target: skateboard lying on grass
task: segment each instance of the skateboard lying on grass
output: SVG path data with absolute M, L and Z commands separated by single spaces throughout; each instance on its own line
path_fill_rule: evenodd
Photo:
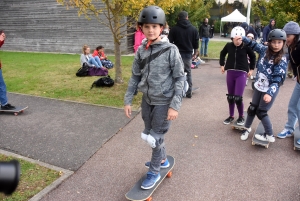
M 264 128 L 261 122 L 261 120 L 257 127 L 254 134 L 253 133 L 252 141 L 252 145 L 256 145 L 265 146 L 263 147 L 267 148 L 269 147 L 269 143 L 271 142 L 267 141 L 263 141 L 259 140 L 256 138 L 255 139 L 255 134 L 264 134 L 265 132 Z
M 232 123 L 232 129 L 241 130 L 245 130 L 245 126 L 243 125 L 239 125 L 238 126 L 237 121 L 234 121 L 233 125 Z M 247 118 L 247 114 L 245 111 L 244 116 L 245 121 Z
M 22 106 L 18 107 L 14 108 L 16 109 L 10 110 L 2 110 L 0 107 L 0 112 L 5 113 L 13 113 L 16 117 L 19 113 L 23 113 L 26 108 L 27 110 L 28 106 L 24 107 L 20 107 Z
M 167 168 L 161 168 L 160 172 L 161 176 L 160 180 L 156 182 L 155 186 L 153 188 L 146 190 L 141 188 L 141 186 L 142 182 L 146 179 L 147 175 L 144 175 L 133 187 L 130 191 L 125 194 L 125 196 L 128 200 L 135 201 L 142 201 L 146 200 L 147 201 L 151 201 L 152 199 L 152 197 L 151 197 L 153 193 L 156 189 L 166 177 L 170 178 L 172 176 L 172 172 L 171 170 L 173 169 L 175 162 L 175 158 L 172 158 L 174 157 L 168 155 L 167 158 L 170 164 L 171 165 Z
M 294 131 L 294 150 L 300 150 L 300 145 L 296 142 L 300 139 L 300 135 L 299 126 L 297 126 Z

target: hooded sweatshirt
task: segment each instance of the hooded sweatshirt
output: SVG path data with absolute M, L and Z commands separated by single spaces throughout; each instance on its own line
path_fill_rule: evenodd
M 184 67 L 182 59 L 180 55 L 177 47 L 173 44 L 169 43 L 167 37 L 162 37 L 161 41 L 153 43 L 146 49 L 147 40 L 143 40 L 142 45 L 138 49 L 136 53 L 132 68 L 132 75 L 129 81 L 128 86 L 124 99 L 124 105 L 131 105 L 134 95 L 137 90 L 143 93 L 143 97 L 149 105 L 165 105 L 169 104 L 169 107 L 177 111 L 181 108 L 182 96 L 174 92 L 183 91 L 184 81 L 179 79 L 184 77 Z M 142 66 L 142 60 L 148 58 L 153 54 L 162 50 L 169 47 L 171 48 L 155 58 L 144 66 Z
M 183 19 L 182 20 L 178 20 L 176 25 L 172 28 L 171 28 L 168 36 L 170 43 L 174 43 L 178 48 L 180 53 L 191 54 L 192 54 L 194 49 L 198 49 L 199 47 L 199 35 L 197 29 L 191 24 L 189 20 Z
M 300 39 L 299 39 L 294 49 L 292 49 L 289 47 L 288 49 L 290 61 L 293 71 L 294 76 L 297 76 L 297 82 L 300 83 L 300 56 L 299 58 L 300 52 Z
M 263 42 L 268 42 L 268 38 L 267 38 L 270 31 L 274 29 L 276 25 L 276 21 L 273 19 L 271 19 L 269 23 L 269 25 L 265 26 L 265 28 L 263 30 Z M 274 27 L 272 27 L 271 22 L 274 21 L 275 21 L 275 23 Z

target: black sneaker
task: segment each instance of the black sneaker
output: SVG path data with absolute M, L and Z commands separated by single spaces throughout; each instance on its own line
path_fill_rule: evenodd
M 186 98 L 192 98 L 192 94 L 186 94 Z
M 3 106 L 1 104 L 1 110 L 12 110 L 16 109 L 14 105 L 13 107 L 12 105 L 8 103 L 9 104 L 7 104 Z
M 243 126 L 245 124 L 245 120 L 244 117 L 239 117 L 237 120 L 237 125 Z
M 228 117 L 229 118 L 225 119 L 223 123 L 226 125 L 230 124 L 234 119 L 234 117 L 230 117 L 232 116 Z
M 204 57 L 208 57 L 208 55 L 206 54 L 204 54 Z

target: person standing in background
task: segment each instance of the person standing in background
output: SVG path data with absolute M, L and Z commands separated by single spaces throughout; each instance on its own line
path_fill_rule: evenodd
M 201 58 L 204 54 L 204 57 L 208 57 L 207 51 L 208 47 L 209 40 L 210 34 L 210 25 L 208 23 L 208 18 L 205 18 L 202 24 L 199 28 L 199 35 L 201 43 L 201 47 L 200 50 Z

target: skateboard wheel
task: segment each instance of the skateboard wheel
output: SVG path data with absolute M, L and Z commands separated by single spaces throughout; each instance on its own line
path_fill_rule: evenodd
M 148 197 L 150 198 L 146 199 L 146 201 L 152 201 L 152 197 Z
M 255 144 L 253 141 L 252 143 L 253 147 Z
M 19 113 L 14 113 L 15 116 L 19 115 L 17 114 Z
M 267 149 L 269 145 L 266 145 L 265 148 Z
M 169 172 L 167 175 L 168 178 L 172 177 L 172 172 Z
M 294 147 L 295 152 L 296 151 L 296 147 Z

